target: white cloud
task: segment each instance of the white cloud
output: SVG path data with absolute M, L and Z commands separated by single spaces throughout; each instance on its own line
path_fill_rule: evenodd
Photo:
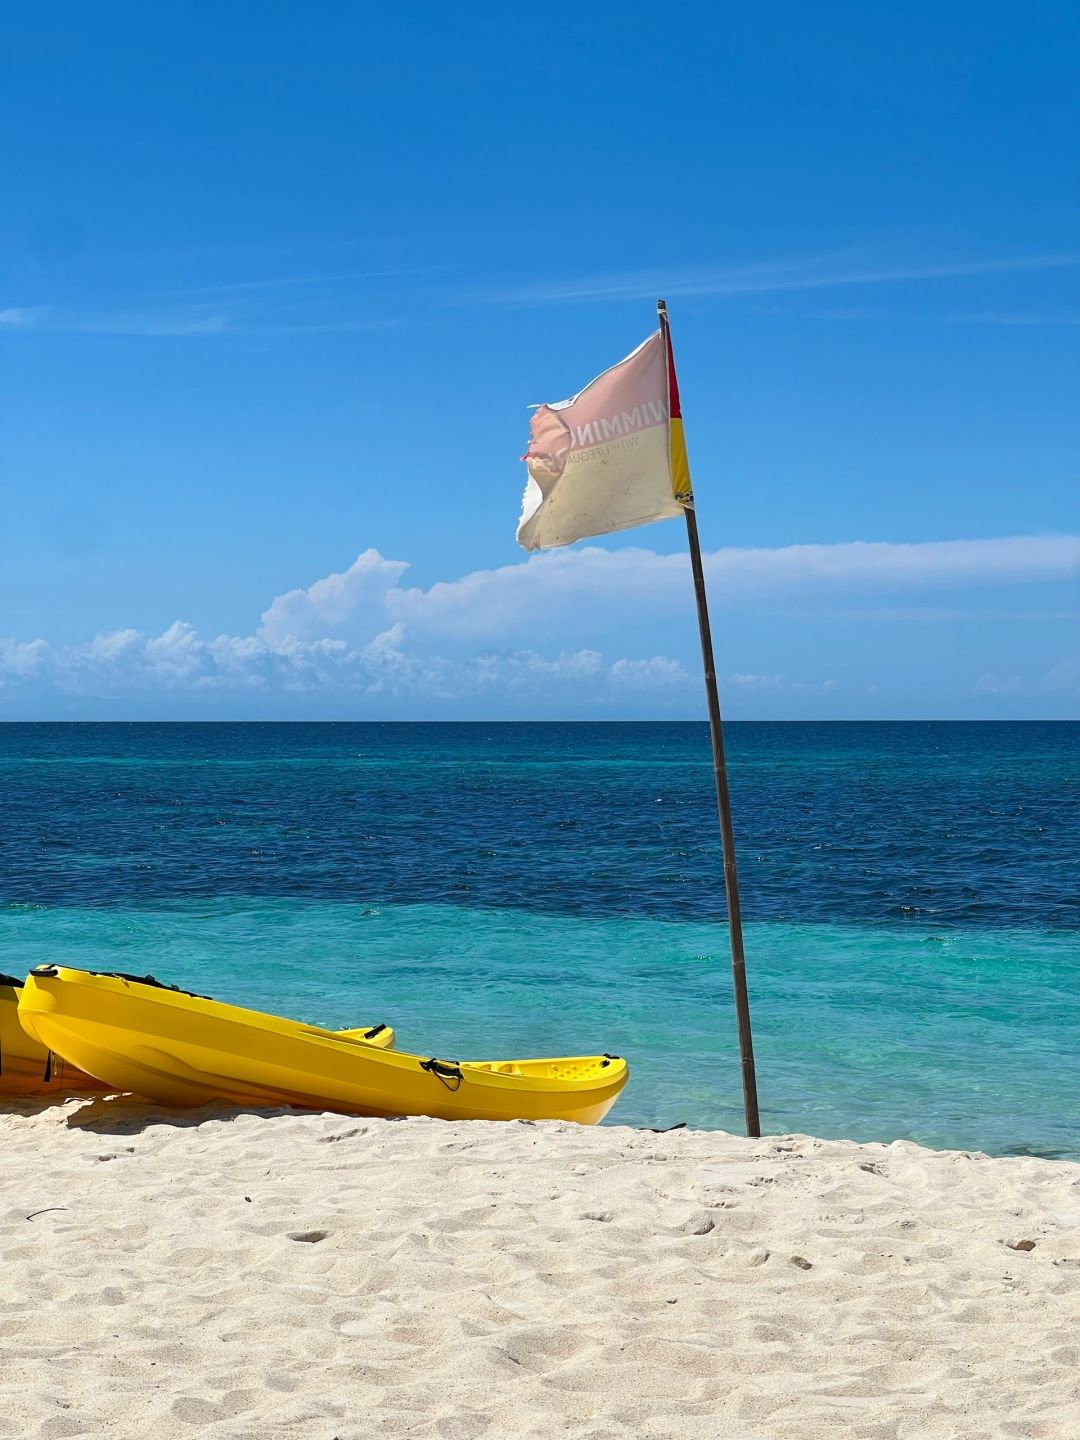
M 396 588 L 408 562 L 385 560 L 377 550 L 370 548 L 360 554 L 347 571 L 331 574 L 304 589 L 295 589 L 277 597 L 261 617 L 260 636 L 270 648 L 279 648 L 292 641 L 347 627 L 351 629 L 380 623 L 379 616 L 385 620 L 387 595 Z
M 40 671 L 48 662 L 51 653 L 46 641 L 39 639 L 23 643 L 8 638 L 0 637 L 0 683 L 3 683 L 6 675 L 9 685 L 12 680 L 32 676 Z
M 829 545 L 799 545 L 775 549 L 721 550 L 708 558 L 707 568 L 714 581 L 729 591 L 744 591 L 747 586 L 780 592 L 786 588 L 805 587 L 866 591 L 980 585 L 1054 579 L 1080 575 L 1080 535 L 1030 536 L 914 543 L 857 542 Z
M 128 627 L 100 634 L 81 644 L 53 646 L 43 639 L 0 639 L 0 685 L 8 692 L 63 692 L 86 695 L 222 692 L 322 692 L 431 701 L 487 697 L 552 699 L 564 694 L 574 704 L 634 695 L 664 704 L 697 703 L 701 681 L 678 654 L 624 654 L 628 633 L 649 645 L 648 626 L 672 636 L 688 658 L 696 643 L 687 557 L 639 547 L 608 550 L 593 546 L 553 552 L 422 588 L 402 584 L 407 564 L 366 549 L 348 568 L 274 598 L 254 634 L 203 636 L 181 619 L 153 637 Z M 767 605 L 799 605 L 826 596 L 833 610 L 864 618 L 866 600 L 880 594 L 1033 582 L 1080 576 L 1080 536 L 1044 536 L 906 544 L 855 542 L 845 544 L 721 550 L 705 556 L 714 612 L 762 613 Z M 739 670 L 726 683 L 747 696 L 825 693 L 837 682 Z M 1009 693 L 1019 681 L 987 672 L 976 684 L 980 694 Z M 1046 683 L 1057 691 L 1071 682 L 1065 661 Z
M 151 670 L 159 675 L 166 684 L 182 682 L 194 676 L 203 666 L 206 648 L 193 627 L 186 622 L 177 621 L 160 636 L 147 641 L 145 647 L 145 659 Z
M 791 680 L 780 674 L 761 674 L 738 672 L 726 678 L 736 688 L 741 691 L 754 694 L 777 694 L 785 692 L 793 694 L 828 693 L 836 688 L 838 682 L 832 677 L 819 682 L 810 682 Z
M 104 661 L 116 661 L 128 654 L 137 646 L 141 638 L 139 632 L 134 629 L 129 628 L 98 634 L 86 647 L 87 658 Z
M 370 696 L 455 700 L 478 696 L 542 697 L 563 692 L 580 697 L 586 691 L 600 695 L 628 685 L 640 691 L 668 690 L 689 679 L 680 662 L 664 657 L 608 662 L 601 653 L 588 649 L 545 656 L 527 649 L 454 656 L 406 647 L 407 627 L 397 622 L 359 647 L 331 636 L 305 641 L 290 635 L 274 648 L 257 636 L 221 636 L 205 641 L 189 623 L 176 622 L 160 635 L 148 637 L 131 629 L 100 635 L 82 645 L 53 647 L 41 639 L 22 644 L 0 638 L 0 688 L 10 690 L 33 680 L 55 691 L 78 695 L 218 691 L 265 691 L 276 686 L 287 692 L 336 692 Z
M 756 691 L 778 691 L 784 687 L 784 676 L 777 674 L 770 675 L 750 673 L 735 673 L 730 677 L 733 684 L 743 690 Z
M 1080 575 L 1080 536 L 1039 536 L 917 543 L 853 542 L 828 545 L 722 549 L 704 556 L 712 608 L 718 610 L 763 601 L 858 596 L 1059 579 Z M 685 611 L 690 602 L 689 562 L 685 553 L 665 554 L 634 546 L 615 550 L 586 546 L 534 555 L 522 563 L 471 573 L 455 581 L 437 583 L 427 590 L 396 588 L 386 590 L 386 606 L 395 617 L 442 634 L 477 637 L 542 628 L 567 615 L 596 617 L 614 611 L 622 620 L 629 614 Z
M 665 656 L 654 656 L 648 659 L 631 660 L 627 659 L 616 661 L 612 667 L 612 678 L 616 684 L 637 690 L 657 690 L 681 686 L 689 682 L 690 678 L 683 663 Z

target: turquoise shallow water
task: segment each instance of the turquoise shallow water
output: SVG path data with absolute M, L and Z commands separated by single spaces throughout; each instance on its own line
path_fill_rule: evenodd
M 73 966 L 152 972 L 241 1005 L 270 1007 L 333 1027 L 386 1020 L 398 1027 L 400 1046 L 459 1057 L 612 1050 L 632 1059 L 632 1081 L 611 1117 L 613 1123 L 741 1128 L 741 1105 L 725 931 L 713 925 L 618 918 L 589 919 L 428 905 L 379 907 L 232 900 L 172 907 L 7 912 L 0 915 L 0 945 L 27 967 L 62 957 Z M 1059 939 L 1016 930 L 972 931 L 931 939 L 912 931 L 782 923 L 749 925 L 747 935 L 764 1129 L 863 1139 L 906 1137 L 931 1145 L 1080 1157 L 1080 1072 L 1076 1044 L 1080 1015 L 1075 973 Z
M 208 994 L 333 1025 L 389 1020 L 407 1048 L 457 1057 L 613 1050 L 631 1059 L 632 1078 L 610 1122 L 741 1128 L 741 1101 L 706 731 L 702 726 L 0 726 L 0 971 L 51 961 L 154 974 Z M 1077 863 L 1077 728 L 1065 726 L 731 726 L 730 746 L 744 885 L 747 950 L 764 1128 L 866 1139 L 911 1138 L 926 1144 L 1080 1157 L 1080 960 L 1074 927 Z

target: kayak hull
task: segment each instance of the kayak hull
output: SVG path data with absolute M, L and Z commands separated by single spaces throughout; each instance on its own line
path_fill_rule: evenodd
M 449 1119 L 564 1119 L 592 1125 L 604 1117 L 627 1080 L 626 1062 L 613 1057 L 570 1057 L 552 1060 L 466 1063 L 446 1062 L 379 1048 L 351 1033 L 334 1032 L 137 981 L 58 967 L 44 967 L 29 975 L 20 1000 L 21 1022 L 40 1042 L 116 1089 L 131 1091 L 166 1105 L 188 1107 L 224 1100 L 239 1105 L 296 1107 L 375 1116 L 426 1115 Z
M 85 1091 L 99 1091 L 105 1088 L 101 1082 L 58 1055 L 54 1054 L 27 1033 L 19 1021 L 18 1000 L 22 986 L 21 982 L 9 983 L 6 976 L 0 983 L 0 1099 L 16 1096 L 43 1096 Z

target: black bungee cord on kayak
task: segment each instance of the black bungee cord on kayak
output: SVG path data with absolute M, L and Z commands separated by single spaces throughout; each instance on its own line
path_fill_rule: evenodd
M 433 1057 L 419 1062 L 421 1069 L 435 1076 L 451 1093 L 456 1093 L 461 1087 L 464 1077 L 459 1062 L 449 1061 L 443 1061 Z
M 161 981 L 150 975 L 139 975 L 123 972 L 107 972 L 86 970 L 81 973 L 104 978 L 116 978 L 128 983 L 138 984 L 200 999 L 209 1000 L 213 998 Z M 44 965 L 34 968 L 32 975 L 46 977 L 54 977 L 59 973 L 55 965 Z

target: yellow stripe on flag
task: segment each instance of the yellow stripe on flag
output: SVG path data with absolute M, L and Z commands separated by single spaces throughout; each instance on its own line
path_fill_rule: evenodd
M 672 416 L 669 421 L 669 451 L 672 486 L 675 499 L 684 505 L 693 503 L 693 499 L 682 417 Z

